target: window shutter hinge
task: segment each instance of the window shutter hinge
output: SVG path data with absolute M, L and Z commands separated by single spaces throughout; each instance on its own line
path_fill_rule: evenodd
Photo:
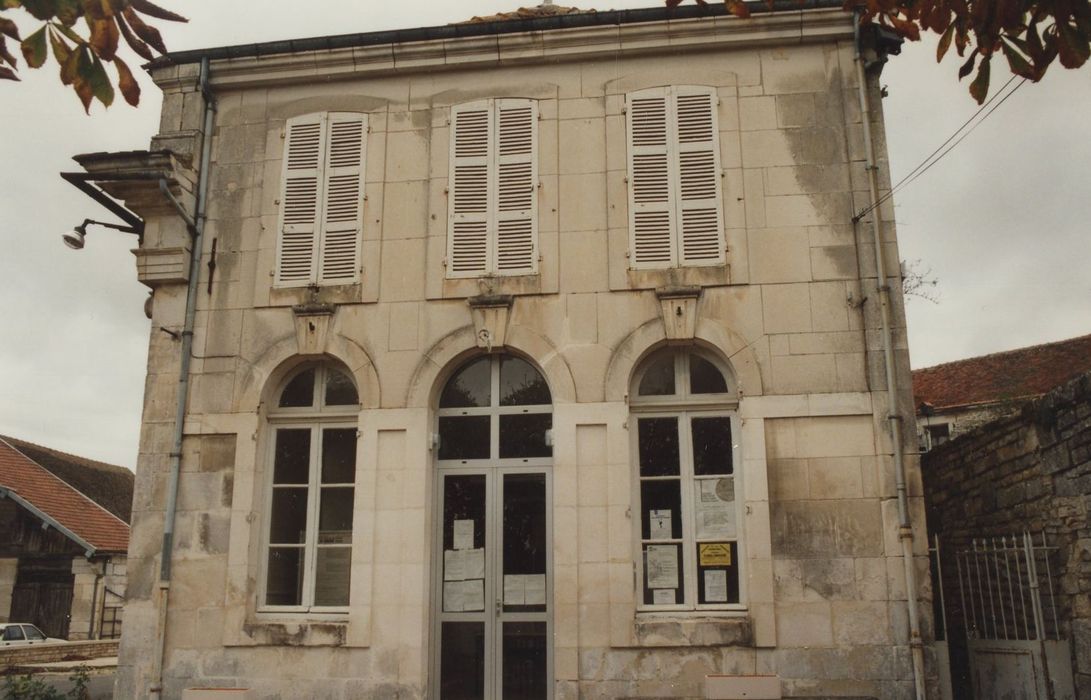
M 629 177 L 627 176 L 626 175 L 623 179 L 624 183 L 628 185 L 629 183 Z
M 445 195 L 449 194 L 450 190 L 449 186 L 444 188 L 444 193 Z
M 440 437 L 438 433 L 432 433 L 430 437 L 430 443 L 429 450 L 438 450 L 440 443 Z
M 281 139 L 285 139 L 286 137 L 286 132 L 285 130 L 281 130 L 279 133 L 279 136 Z
M 371 132 L 372 134 L 372 129 L 369 124 L 366 129 L 366 133 L 370 134 Z
M 442 264 L 445 268 L 448 264 L 447 258 L 443 258 L 442 260 Z
M 625 253 L 625 257 L 628 258 L 632 257 L 631 256 L 631 252 L 627 250 Z
M 627 104 L 626 106 L 625 104 L 623 107 L 622 105 L 621 112 L 623 114 L 627 114 L 628 108 Z

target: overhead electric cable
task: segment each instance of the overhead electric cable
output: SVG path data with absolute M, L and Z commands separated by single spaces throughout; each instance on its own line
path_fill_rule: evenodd
M 1013 76 L 1003 86 L 941 144 L 888 191 L 869 206 L 862 210 L 852 218 L 856 222 L 891 198 L 898 191 L 902 189 L 938 162 L 983 122 L 1005 101 L 1027 81 L 1024 77 L 1015 87 L 1005 94 L 1004 92 L 1019 76 Z M 989 109 L 978 121 L 977 118 L 985 109 Z M 991 104 L 996 101 L 995 105 Z

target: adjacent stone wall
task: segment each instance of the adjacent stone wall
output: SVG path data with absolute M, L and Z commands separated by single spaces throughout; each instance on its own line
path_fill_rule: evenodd
M 1027 405 L 1011 417 L 982 426 L 924 455 L 922 462 L 929 526 L 940 536 L 943 549 L 949 553 L 966 548 L 971 538 L 1009 535 L 1027 530 L 1039 538 L 1043 532 L 1049 545 L 1060 548 L 1050 560 L 1063 632 L 1072 640 L 1077 697 L 1091 697 L 1091 495 L 1091 374 L 1087 374 Z M 957 616 L 957 581 L 950 566 L 947 575 L 948 607 L 953 642 L 958 642 L 961 622 Z

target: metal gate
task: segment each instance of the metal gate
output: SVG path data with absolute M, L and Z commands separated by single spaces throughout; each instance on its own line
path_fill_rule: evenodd
M 1049 555 L 1057 549 L 1046 544 L 1044 533 L 1038 543 L 1025 531 L 1022 535 L 972 539 L 968 548 L 954 552 L 954 572 L 944 572 L 939 540 L 934 541 L 933 577 L 940 606 L 936 627 L 942 625 L 943 645 L 949 645 L 951 677 L 958 688 L 958 677 L 968 678 L 975 700 L 1075 700 L 1069 641 L 1062 635 Z M 950 585 L 952 578 L 957 579 L 958 593 L 957 601 L 945 590 L 944 582 Z M 938 646 L 937 652 L 943 654 L 943 646 Z

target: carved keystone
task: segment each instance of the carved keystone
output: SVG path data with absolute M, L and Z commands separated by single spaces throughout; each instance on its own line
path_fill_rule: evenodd
M 513 304 L 513 295 L 504 295 L 487 294 L 468 298 L 467 303 L 470 308 L 474 326 L 476 345 L 490 353 L 501 350 L 504 346 L 506 341 L 506 334 L 511 308 Z
M 292 306 L 294 318 L 298 349 L 298 353 L 302 355 L 316 355 L 325 353 L 329 326 L 331 320 L 335 310 L 333 305 L 313 302 Z
M 660 288 L 655 291 L 660 303 L 661 313 L 668 342 L 675 343 L 691 342 L 695 337 L 697 318 L 697 305 L 701 292 L 701 288 L 694 286 Z

